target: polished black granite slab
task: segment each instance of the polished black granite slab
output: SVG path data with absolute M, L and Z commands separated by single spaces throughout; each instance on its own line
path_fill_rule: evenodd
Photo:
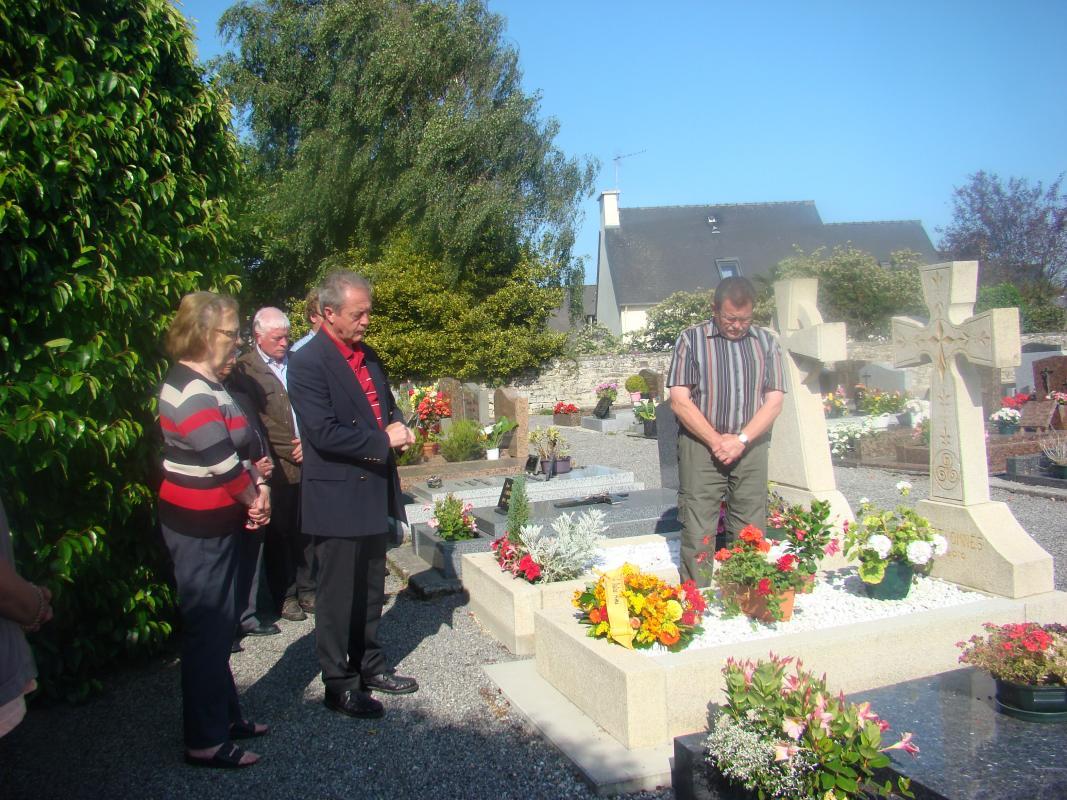
M 1064 800 L 1067 796 L 1067 723 L 1043 724 L 1018 720 L 997 712 L 994 701 L 995 684 L 989 674 L 969 668 L 856 693 L 848 698 L 855 702 L 870 701 L 873 710 L 894 726 L 885 738 L 892 743 L 902 732 L 911 731 L 921 752 L 915 757 L 892 750 L 893 770 L 911 779 L 917 798 L 956 800 Z
M 891 751 L 891 772 L 910 778 L 916 800 L 1067 800 L 1067 723 L 1047 724 L 1021 721 L 997 712 L 993 699 L 995 685 L 989 674 L 968 668 L 849 695 L 851 702 L 870 701 L 873 711 L 893 725 L 883 740 L 891 744 L 905 732 L 911 732 L 920 751 L 914 758 L 900 751 Z M 676 738 L 672 783 L 677 800 L 749 800 L 752 796 L 706 774 L 703 765 L 705 732 Z M 891 775 L 881 774 L 882 782 Z

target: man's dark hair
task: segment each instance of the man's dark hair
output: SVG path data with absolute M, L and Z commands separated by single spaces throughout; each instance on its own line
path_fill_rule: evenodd
M 714 298 L 714 305 L 716 309 L 720 309 L 724 301 L 728 300 L 735 306 L 739 308 L 748 305 L 754 305 L 756 300 L 756 290 L 751 281 L 746 278 L 738 276 L 731 276 L 722 280 L 716 288 Z

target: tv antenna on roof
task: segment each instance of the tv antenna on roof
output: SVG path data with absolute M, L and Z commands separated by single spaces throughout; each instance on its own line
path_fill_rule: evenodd
M 619 168 L 621 160 L 645 153 L 648 149 L 642 149 L 641 151 L 637 151 L 622 155 L 617 155 L 612 159 L 615 166 L 615 188 L 619 189 Z

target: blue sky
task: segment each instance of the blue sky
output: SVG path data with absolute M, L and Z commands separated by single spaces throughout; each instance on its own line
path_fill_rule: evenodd
M 814 200 L 825 222 L 920 218 L 935 243 L 952 216 L 951 192 L 978 169 L 1048 183 L 1067 170 L 1067 1 L 1007 3 L 972 0 L 793 2 L 526 0 L 489 0 L 490 8 L 507 19 L 506 38 L 519 51 L 526 89 L 540 92 L 542 114 L 560 121 L 558 144 L 567 154 L 596 156 L 602 163 L 596 191 L 618 187 L 622 207 L 800 200 Z M 229 3 L 200 0 L 178 4 L 193 19 L 203 59 L 219 52 L 215 23 Z M 585 257 L 588 280 L 594 279 L 599 211 L 595 197 L 582 203 L 585 216 L 574 253 Z M 621 160 L 617 187 L 613 157 L 638 152 Z

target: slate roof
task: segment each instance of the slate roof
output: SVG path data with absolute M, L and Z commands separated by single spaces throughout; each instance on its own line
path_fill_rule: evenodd
M 715 288 L 720 279 L 716 259 L 737 259 L 745 278 L 769 273 L 775 264 L 793 254 L 795 245 L 808 252 L 824 246 L 829 249 L 849 242 L 885 262 L 894 250 L 909 249 L 919 252 L 924 263 L 935 263 L 939 258 L 920 221 L 823 223 L 813 201 L 792 202 L 620 208 L 620 226 L 605 229 L 605 244 L 618 306 L 655 304 L 673 292 Z
M 563 304 L 553 312 L 547 323 L 549 328 L 556 331 L 568 331 L 572 328 L 569 317 L 570 311 L 570 301 L 569 294 L 565 293 Z M 583 289 L 583 317 L 589 315 L 595 315 L 597 307 L 597 288 L 596 284 L 584 284 Z M 583 320 L 579 319 L 577 324 L 581 325 Z

